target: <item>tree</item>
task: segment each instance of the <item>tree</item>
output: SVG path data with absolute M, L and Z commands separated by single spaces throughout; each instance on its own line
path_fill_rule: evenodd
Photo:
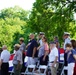
M 2 47 L 2 45 L 6 44 L 7 45 L 9 50 L 12 52 L 14 47 L 13 48 L 14 44 L 19 43 L 19 39 L 20 37 L 24 37 L 25 38 L 25 42 L 27 42 L 27 39 L 29 31 L 30 33 L 30 28 L 28 28 L 28 23 L 27 25 L 28 18 L 27 18 L 29 13 L 27 12 L 29 11 L 26 11 L 21 8 L 17 6 L 13 7 L 15 8 L 9 8 L 1 10 L 0 17 L 0 47 Z M 26 33 L 27 31 L 28 33 Z
M 1 18 L 6 19 L 8 17 L 9 18 L 13 18 L 17 17 L 21 19 L 19 20 L 27 20 L 28 15 L 29 11 L 26 11 L 19 7 L 20 6 L 15 6 L 14 8 L 12 7 L 1 10 L 0 17 Z
M 76 12 L 76 7 L 75 9 L 76 1 L 64 0 L 58 0 L 60 1 L 56 0 L 35 0 L 37 1 L 33 4 L 33 8 L 30 16 L 30 27 L 31 27 L 33 31 L 40 32 L 41 31 L 45 32 L 46 36 L 50 39 L 49 40 L 53 39 L 54 36 L 58 36 L 60 41 L 62 41 L 62 37 L 64 32 L 67 31 L 68 31 L 71 32 L 72 36 L 74 37 L 75 35 L 75 32 L 74 32 L 73 32 L 74 34 L 72 34 L 71 30 L 72 31 L 76 31 L 75 29 L 74 29 L 76 26 L 74 22 L 73 15 L 74 12 Z M 71 27 L 70 24 L 73 25 L 74 28 L 72 29 L 71 29 L 72 25 Z

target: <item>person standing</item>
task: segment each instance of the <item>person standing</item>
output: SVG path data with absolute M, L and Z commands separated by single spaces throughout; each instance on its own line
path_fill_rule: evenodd
M 39 39 L 38 43 L 39 45 L 37 49 L 38 51 L 38 55 L 39 59 L 43 54 L 44 56 L 44 44 L 42 39 L 44 36 L 44 32 L 40 32 L 39 35 Z
M 24 62 L 25 56 L 25 49 L 26 47 L 24 42 L 24 38 L 21 37 L 19 40 L 20 44 L 20 48 L 19 49 L 22 53 L 22 60 L 23 62 L 22 67 L 22 71 L 25 71 L 25 66 Z
M 36 39 L 35 41 L 35 36 L 32 32 L 32 34 L 30 34 L 29 39 L 30 37 L 30 41 L 26 47 L 27 49 L 27 55 L 28 59 L 27 64 L 28 65 L 36 64 L 37 60 L 37 55 L 38 57 L 37 53 L 37 49 L 38 45 Z
M 70 33 L 66 32 L 65 31 L 63 36 L 64 42 L 64 50 L 66 50 L 66 44 L 69 43 L 71 44 Z
M 37 41 L 39 46 L 37 47 L 38 53 L 38 60 L 40 58 L 44 47 L 43 44 L 42 38 L 46 35 L 45 34 L 44 32 L 39 32 L 38 39 Z
M 74 50 L 72 44 L 66 44 L 67 57 L 68 67 L 68 74 L 66 75 L 73 75 L 74 71 L 75 62 L 76 58 L 76 53 L 75 48 Z
M 43 45 L 42 38 L 43 36 L 44 38 L 45 34 L 44 32 L 40 32 L 39 35 L 39 39 L 38 37 L 39 41 L 38 39 L 38 45 L 39 43 L 41 47 Z
M 19 50 L 20 46 L 19 44 L 15 44 L 15 46 L 14 46 L 16 51 L 14 56 L 13 61 L 14 71 L 14 75 L 21 75 L 21 70 L 23 61 L 22 63 L 22 52 Z
M 49 66 L 51 70 L 51 75 L 57 75 L 57 70 L 59 65 L 58 60 L 58 50 L 56 46 L 56 43 L 55 42 L 51 42 L 50 44 L 50 48 L 49 61 Z
M 9 65 L 10 53 L 7 49 L 7 46 L 5 45 L 3 45 L 2 50 L 3 50 L 1 54 L 1 56 L 0 66 L 1 70 L 1 75 L 8 75 L 9 67 Z
M 48 59 L 49 47 L 47 42 L 47 38 L 46 37 L 42 37 L 42 39 L 43 45 L 40 47 L 38 56 L 40 61 L 40 65 L 47 65 L 48 63 Z
M 65 51 L 64 56 L 64 66 L 67 67 L 68 65 L 67 60 L 67 56 L 66 45 L 67 43 L 71 44 L 70 33 L 66 32 L 65 31 L 63 36 L 64 42 L 64 47 L 63 47 Z M 64 74 L 67 75 L 67 70 L 64 70 Z

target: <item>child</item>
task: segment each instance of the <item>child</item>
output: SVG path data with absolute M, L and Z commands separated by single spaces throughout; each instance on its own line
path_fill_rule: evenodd
M 76 51 L 73 49 L 71 44 L 66 44 L 67 57 L 68 67 L 68 75 L 73 75 L 75 63 L 76 55 Z

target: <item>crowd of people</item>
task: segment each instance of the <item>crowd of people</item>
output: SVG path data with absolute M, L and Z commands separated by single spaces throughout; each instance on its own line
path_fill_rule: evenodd
M 40 32 L 38 36 L 38 38 L 36 41 L 35 36 L 32 32 L 29 36 L 30 40 L 27 45 L 25 45 L 24 38 L 20 38 L 19 41 L 20 43 L 19 44 L 15 44 L 14 47 L 14 52 L 15 54 L 13 58 L 13 62 L 11 63 L 13 63 L 14 71 L 14 75 L 21 75 L 21 71 L 24 71 L 25 69 L 25 60 L 24 62 L 25 57 L 27 56 L 28 58 L 27 62 L 27 66 L 30 65 L 37 65 L 37 64 L 41 65 L 45 65 L 49 66 L 51 71 L 51 75 L 57 75 L 57 70 L 59 66 L 59 59 L 58 61 L 59 55 L 59 50 L 60 46 L 59 42 L 58 37 L 54 37 L 54 40 L 50 42 L 50 45 L 48 42 L 44 32 Z M 63 39 L 64 39 L 64 43 L 63 47 L 64 51 L 64 66 L 68 66 L 68 71 L 66 70 L 64 70 L 65 75 L 72 75 L 74 74 L 74 70 L 76 58 L 76 42 L 75 40 L 71 40 L 70 38 L 70 34 L 68 32 L 64 32 Z M 8 75 L 9 65 L 9 63 L 10 53 L 7 49 L 7 46 L 5 45 L 3 45 L 2 49 L 3 51 L 1 52 L 0 59 L 0 65 L 1 75 Z M 26 52 L 26 56 L 25 55 L 25 50 Z

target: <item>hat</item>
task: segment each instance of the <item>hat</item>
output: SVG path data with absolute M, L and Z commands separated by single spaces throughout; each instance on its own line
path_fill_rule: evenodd
M 22 38 L 18 39 L 24 41 L 24 38 L 20 37 Z
M 20 49 L 20 45 L 19 44 L 15 44 L 14 47 L 19 47 Z
M 64 35 L 70 35 L 70 33 L 66 32 L 64 32 Z
M 43 32 L 38 33 L 41 35 L 45 35 L 45 33 Z
M 56 42 L 51 41 L 50 44 L 56 44 Z

